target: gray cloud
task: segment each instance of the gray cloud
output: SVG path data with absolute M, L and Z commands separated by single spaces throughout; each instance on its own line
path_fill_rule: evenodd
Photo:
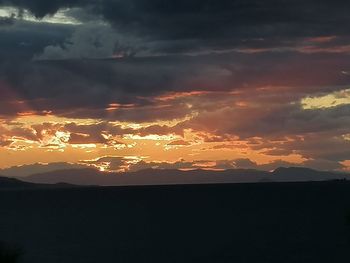
M 53 45 L 57 45 L 64 42 L 71 34 L 73 30 L 73 25 L 63 25 L 43 23 L 36 23 L 15 19 L 13 19 L 11 26 L 0 26 L 0 34 L 1 38 L 0 47 L 0 58 L 4 64 L 15 61 L 20 61 L 19 63 L 30 60 L 32 59 L 34 55 L 40 53 L 46 46 Z
M 110 103 L 131 104 L 142 106 L 154 104 L 152 97 L 169 92 L 181 92 L 197 90 L 210 91 L 253 90 L 257 87 L 272 86 L 277 90 L 286 87 L 290 87 L 289 96 L 283 96 L 278 93 L 267 97 L 259 96 L 262 104 L 264 99 L 269 104 L 269 100 L 298 99 L 302 94 L 306 95 L 340 89 L 349 83 L 349 77 L 339 73 L 345 68 L 350 68 L 348 56 L 343 55 L 300 55 L 296 54 L 271 56 L 266 54 L 253 55 L 249 54 L 239 54 L 234 52 L 226 55 L 181 56 L 152 58 L 127 58 L 116 60 L 78 60 L 56 61 L 26 62 L 4 62 L 0 64 L 0 81 L 5 84 L 0 87 L 3 95 L 0 100 L 7 102 L 16 95 L 20 99 L 26 101 L 34 111 L 51 110 L 56 114 L 75 117 L 107 117 L 105 109 Z M 125 120 L 130 119 L 141 120 L 142 116 L 132 109 L 120 109 L 117 117 Z M 154 114 L 169 112 L 169 116 L 174 115 L 173 108 L 165 109 L 161 112 L 156 112 L 151 109 L 142 113 L 153 119 L 158 119 Z M 284 118 L 288 111 L 294 111 L 293 107 L 286 105 L 283 110 L 274 118 Z M 12 107 L 0 107 L 0 112 L 8 112 Z M 109 116 L 115 119 L 114 113 L 109 112 Z M 176 109 L 186 109 L 186 104 Z M 253 91 L 246 97 L 255 96 Z
M 207 133 L 201 137 L 207 141 L 228 141 L 237 136 L 250 142 L 259 135 L 266 142 L 249 146 L 270 155 L 299 154 L 311 160 L 304 164 L 313 167 L 321 167 L 321 162 L 332 169 L 339 168 L 339 162 L 350 158 L 349 142 L 342 139 L 342 135 L 350 133 L 349 105 L 345 105 L 322 110 L 302 110 L 298 101 L 305 96 L 325 94 L 347 88 L 350 81 L 348 74 L 343 74 L 350 69 L 350 42 L 349 17 L 350 5 L 348 1 L 336 0 L 276 1 L 241 0 L 228 1 L 199 0 L 166 2 L 157 0 L 103 1 L 81 0 L 28 1 L 0 0 L 0 4 L 16 6 L 19 10 L 28 9 L 39 18 L 56 13 L 60 8 L 71 8 L 66 13 L 81 21 L 83 25 L 66 25 L 31 22 L 12 17 L 0 19 L 0 118 L 10 120 L 22 112 L 34 111 L 37 115 L 51 113 L 59 116 L 81 118 L 95 118 L 105 120 L 104 126 L 84 127 L 72 124 L 66 127 L 72 134 L 72 142 L 80 143 L 99 142 L 108 143 L 100 132 L 107 127 L 113 135 L 127 132 L 105 125 L 110 121 L 146 122 L 181 118 L 193 114 L 194 118 L 172 127 L 155 125 L 132 132 L 144 135 L 152 133 L 165 134 L 172 132 L 183 136 L 184 129 Z M 18 130 L 11 133 L 29 137 L 28 131 Z M 10 139 L 2 136 L 0 142 L 2 146 L 10 144 Z M 241 160 L 241 165 L 256 168 L 256 164 Z M 206 95 L 190 96 L 192 91 L 209 93 Z M 221 168 L 232 165 L 231 161 L 221 161 Z M 78 133 L 87 133 L 88 137 L 81 137 Z M 294 140 L 281 143 L 287 137 Z M 162 95 L 171 97 L 161 100 Z M 191 165 L 180 163 L 180 167 Z
M 15 14 L 13 14 L 9 17 L 0 17 L 0 27 L 3 26 L 10 26 L 14 24 Z
M 46 46 L 42 54 L 37 55 L 33 58 L 38 60 L 63 59 L 73 59 L 96 58 L 110 58 L 114 56 L 124 57 L 133 55 L 135 52 L 134 47 L 129 44 L 131 41 L 126 39 L 106 24 L 87 23 L 76 27 L 75 31 L 63 44 Z
M 22 1 L 8 0 L 0 3 L 28 9 L 39 18 L 55 13 L 61 8 L 73 8 L 66 13 L 83 22 L 103 20 L 113 25 L 116 30 L 125 37 L 134 37 L 142 39 L 148 52 L 155 53 L 172 53 L 199 52 L 209 50 L 225 50 L 235 48 L 251 49 L 274 48 L 282 49 L 298 46 L 304 38 L 333 35 L 342 36 L 349 36 L 349 29 L 345 25 L 349 23 L 348 13 L 350 6 L 348 2 L 340 0 L 330 2 L 325 0 L 321 1 L 312 0 L 302 1 L 282 1 L 270 0 L 262 2 L 257 0 L 250 0 L 246 1 L 234 0 L 214 1 L 184 0 L 168 3 L 157 0 L 132 0 L 128 1 L 110 0 L 97 1 L 87 0 L 58 0 L 46 2 L 35 0 Z M 313 43 L 319 45 L 324 45 L 324 43 Z M 54 52 L 50 47 L 48 52 Z
M 113 0 L 96 1 L 88 0 L 58 0 L 47 2 L 36 0 L 21 1 L 9 0 L 4 0 L 0 2 L 11 4 L 20 8 L 26 8 L 32 11 L 36 16 L 40 17 L 57 12 L 58 8 L 71 7 L 82 7 L 99 14 L 116 24 L 131 29 L 136 28 L 145 33 L 160 33 L 172 36 L 185 36 L 190 35 L 197 31 L 196 36 L 203 36 L 227 34 L 227 29 L 234 29 L 238 27 L 253 28 L 257 26 L 271 32 L 287 29 L 287 33 L 292 32 L 297 25 L 301 30 L 300 34 L 306 31 L 310 33 L 323 29 L 323 31 L 330 30 L 348 20 L 347 12 L 349 7 L 348 1 L 338 0 L 330 2 L 325 0 L 319 1 L 314 0 L 300 1 L 294 1 L 288 0 L 283 2 L 272 0 L 262 2 L 255 0 L 242 1 L 238 0 L 233 1 L 225 0 L 220 2 L 211 0 L 201 1 L 197 0 L 187 1 L 183 0 L 169 3 L 157 0 L 146 1 L 142 0 L 119 1 Z M 347 30 L 344 28 L 338 28 L 337 31 Z M 331 19 L 337 14 L 337 20 Z M 167 33 L 165 29 L 170 29 Z

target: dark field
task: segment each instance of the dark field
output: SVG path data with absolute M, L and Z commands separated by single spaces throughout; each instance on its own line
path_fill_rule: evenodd
M 227 262 L 309 262 L 350 262 L 350 230 L 346 222 L 347 214 L 350 210 L 350 182 L 321 182 L 317 183 L 253 184 L 185 186 L 139 187 L 127 187 L 20 190 L 0 191 L 0 240 L 20 246 L 25 251 L 21 261 L 31 263 L 148 262 L 210 262 L 214 263 Z

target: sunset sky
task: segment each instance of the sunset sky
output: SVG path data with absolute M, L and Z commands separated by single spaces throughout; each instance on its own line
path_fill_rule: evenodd
M 281 166 L 302 166 L 322 170 L 350 171 L 350 2 L 339 0 L 265 0 L 183 0 L 175 1 L 153 0 L 28 0 L 24 1 L 0 0 L 0 169 L 21 165 L 63 163 L 67 167 L 95 167 L 103 171 L 134 171 L 147 168 L 216 169 L 249 168 L 271 170 Z

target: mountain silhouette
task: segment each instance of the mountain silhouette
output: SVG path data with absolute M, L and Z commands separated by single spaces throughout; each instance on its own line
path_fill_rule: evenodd
M 0 189 L 17 188 L 23 188 L 32 187 L 36 186 L 36 184 L 28 182 L 24 182 L 17 179 L 13 178 L 4 177 L 0 175 Z
M 291 167 L 287 168 L 283 167 L 280 167 L 273 171 L 271 178 L 272 180 L 281 182 L 286 181 L 319 181 L 337 179 L 343 179 L 350 175 L 347 174 L 327 171 L 319 171 L 308 168 L 298 167 Z
M 0 175 L 0 190 L 7 189 L 18 189 L 39 188 L 62 188 L 75 187 L 77 186 L 67 183 L 63 182 L 55 183 L 43 184 L 45 183 L 28 182 L 14 178 L 11 178 Z
M 64 162 L 55 162 L 53 163 L 44 164 L 42 163 L 36 163 L 28 165 L 14 166 L 9 168 L 1 169 L 0 170 L 0 174 L 6 177 L 17 177 L 17 178 L 29 176 L 33 174 L 43 173 L 55 171 L 59 170 L 76 169 L 82 169 L 86 168 L 86 166 Z
M 96 185 L 107 186 L 140 185 L 156 185 L 179 184 L 200 184 L 223 183 L 245 183 L 268 182 L 287 182 L 310 181 L 339 180 L 339 179 L 350 178 L 349 174 L 334 172 L 327 172 L 314 170 L 306 168 L 291 167 L 289 168 L 279 168 L 271 172 L 249 169 L 236 169 L 220 171 L 204 170 L 199 169 L 186 171 L 176 170 L 147 169 L 135 172 L 115 173 L 102 172 L 94 169 L 81 169 L 59 170 L 45 173 L 35 174 L 25 178 L 20 179 L 29 182 L 34 183 L 49 184 L 66 183 L 78 185 Z

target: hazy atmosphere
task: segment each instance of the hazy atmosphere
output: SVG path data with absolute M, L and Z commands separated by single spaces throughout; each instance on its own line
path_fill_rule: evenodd
M 89 167 L 111 172 L 130 172 L 148 168 L 189 170 L 193 169 L 220 170 L 239 168 L 250 168 L 270 171 L 282 166 L 301 166 L 321 170 L 350 171 L 350 31 L 350 2 L 341 0 L 325 1 L 308 0 L 264 1 L 253 0 L 217 1 L 105 0 L 101 1 L 83 0 L 26 1 L 0 0 L 0 169 L 24 165 L 27 174 L 51 170 Z
M 350 0 L 4 0 L 0 0 L 0 263 L 290 263 L 329 263 L 350 262 Z

